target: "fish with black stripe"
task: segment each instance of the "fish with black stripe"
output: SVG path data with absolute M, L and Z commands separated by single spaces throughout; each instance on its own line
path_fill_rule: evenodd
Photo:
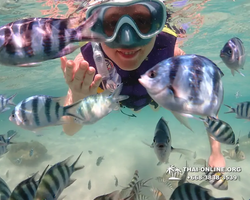
M 245 119 L 250 120 L 250 102 L 248 101 L 244 102 L 242 102 L 238 104 L 237 104 L 236 108 L 233 108 L 228 105 L 224 105 L 230 109 L 227 113 L 226 111 L 225 114 L 230 113 L 236 113 L 236 118 L 241 119 Z
M 216 117 L 223 101 L 224 93 L 222 78 L 224 75 L 217 65 L 209 59 L 203 56 L 193 54 L 189 55 L 185 55 L 172 57 L 162 61 L 154 66 L 142 75 L 139 81 L 146 89 L 148 93 L 155 102 L 166 109 L 170 110 L 178 120 L 188 128 L 192 130 L 185 117 L 195 118 L 194 115 Z
M 0 179 L 0 200 L 8 200 L 11 194 L 11 192 L 8 186 L 5 181 L 1 178 Z
M 184 183 L 176 188 L 172 194 L 169 200 L 235 200 L 232 198 L 228 197 L 216 198 L 211 195 L 211 190 L 207 189 L 195 184 L 191 183 Z
M 106 41 L 104 38 L 90 29 L 94 25 L 98 18 L 98 11 L 88 19 L 75 27 L 79 20 L 78 18 L 55 19 L 56 18 L 36 18 L 22 19 L 5 25 L 0 28 L 0 64 L 8 66 L 33 66 L 46 60 L 58 58 L 71 53 L 81 46 L 79 42 L 85 41 L 102 42 Z
M 42 178 L 46 171 L 49 166 L 50 165 L 48 165 L 43 172 L 38 181 L 35 180 L 36 174 L 37 176 L 38 172 L 33 174 L 32 176 L 24 180 L 18 184 L 12 192 L 10 196 L 9 200 L 34 200 L 35 194 L 36 196 L 37 189 L 42 179 Z
M 238 137 L 235 148 L 231 149 L 227 149 L 222 151 L 224 157 L 226 157 L 226 158 L 234 160 L 238 162 L 244 160 L 245 160 L 246 157 L 244 152 L 240 150 L 240 140 Z
M 104 117 L 114 110 L 119 110 L 120 106 L 119 102 L 128 98 L 130 97 L 126 95 L 120 95 L 120 94 L 122 90 L 123 84 L 120 84 L 114 91 L 111 95 L 108 89 L 101 93 L 94 95 L 89 96 L 83 99 L 77 111 L 80 116 L 81 116 L 82 120 L 75 119 L 76 124 L 77 123 L 86 125 L 87 124 L 92 124 L 96 122 Z
M 214 170 L 207 170 L 206 172 L 205 170 L 206 177 L 211 177 L 206 180 L 202 181 L 199 185 L 201 186 L 205 186 L 210 184 L 212 186 L 216 189 L 221 190 L 228 190 L 228 182 L 224 177 L 222 173 L 222 172 Z M 206 162 L 205 160 L 205 166 L 204 166 L 206 169 Z
M 166 197 L 164 195 L 159 189 L 155 188 L 151 188 L 151 192 L 152 191 L 154 195 L 154 199 L 157 200 L 166 200 Z
M 207 132 L 209 132 L 213 138 L 221 143 L 234 145 L 235 143 L 235 135 L 233 130 L 231 126 L 227 123 L 226 122 L 216 118 L 212 117 L 208 117 L 205 119 L 203 119 L 204 123 L 206 127 Z
M 10 105 L 15 106 L 17 105 L 13 102 L 14 97 L 15 99 L 16 94 L 13 95 L 7 98 L 3 95 L 0 95 L 0 113 L 2 113 L 10 109 L 10 108 L 6 106 Z
M 135 171 L 133 175 L 132 179 L 128 185 L 128 186 L 124 188 L 120 191 L 119 196 L 120 199 L 124 199 L 130 197 L 130 192 L 131 194 L 132 189 L 138 181 L 139 177 L 139 173 L 138 170 L 135 170 Z
M 50 168 L 48 170 L 43 177 L 40 184 L 39 184 L 35 198 L 35 200 L 45 200 L 43 199 L 50 200 L 56 200 L 60 195 L 64 189 L 72 184 L 76 179 L 70 179 L 70 176 L 76 171 L 84 168 L 84 166 L 77 167 L 75 166 L 77 163 L 82 153 L 81 153 L 76 160 L 70 167 L 68 163 L 71 157 L 70 157 L 65 160 L 54 165 Z
M 61 118 L 64 116 L 71 116 L 76 118 L 80 118 L 79 117 L 76 112 L 77 108 L 81 101 L 75 103 L 64 107 L 60 105 L 62 98 L 53 97 L 44 95 L 37 95 L 28 98 L 20 102 L 15 108 L 12 112 L 11 116 L 9 118 L 10 121 L 24 129 L 36 132 L 45 127 L 52 126 L 61 125 L 65 122 Z

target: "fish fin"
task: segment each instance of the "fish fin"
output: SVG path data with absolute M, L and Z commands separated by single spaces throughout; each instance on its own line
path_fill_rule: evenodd
M 143 141 L 141 142 L 143 143 L 151 148 L 153 148 L 154 147 L 152 143 L 151 145 Z
M 55 102 L 57 102 L 61 105 L 64 105 L 64 102 L 66 98 L 66 96 L 62 96 L 64 97 L 51 97 L 51 100 Z
M 82 24 L 74 30 L 80 34 L 76 34 L 75 36 L 76 37 L 72 39 L 76 42 L 83 41 L 103 42 L 105 42 L 106 39 L 100 34 L 96 33 L 93 31 L 92 31 L 91 27 L 93 27 L 98 19 L 99 11 L 101 10 L 98 10 L 98 11 L 94 13 Z
M 38 66 L 42 64 L 41 62 L 35 62 L 33 63 L 29 63 L 19 64 L 16 66 L 21 67 L 34 67 Z
M 47 167 L 45 168 L 38 181 L 39 185 L 41 183 L 42 179 L 50 166 L 51 165 L 47 165 Z
M 245 77 L 245 75 L 241 72 L 238 70 L 234 70 L 237 71 L 241 76 Z
M 65 188 L 66 188 L 73 184 L 76 180 L 77 179 L 70 179 L 68 183 Z
M 15 133 L 8 137 L 8 143 L 11 144 L 15 144 L 17 142 L 12 142 L 10 141 L 13 137 L 17 135 L 17 132 L 15 132 Z
M 177 148 L 173 148 L 171 152 L 177 152 L 189 157 L 191 157 L 195 159 L 196 157 L 196 152 L 191 151 L 186 149 Z
M 44 135 L 45 129 L 43 128 L 38 128 L 40 129 L 36 129 L 31 132 L 35 133 L 36 136 L 39 137 Z
M 234 69 L 231 69 L 231 73 L 234 77 L 235 74 Z
M 161 162 L 159 162 L 158 161 L 157 166 L 159 166 L 163 163 Z
M 117 107 L 120 108 L 120 106 L 119 102 L 125 100 L 129 98 L 129 96 L 127 95 L 120 95 L 121 91 L 122 91 L 123 83 L 121 83 L 115 90 L 111 95 L 112 100 L 113 104 L 112 102 L 111 107 L 112 109 L 116 109 L 117 111 Z
M 111 197 L 115 197 L 119 195 L 120 191 L 118 190 L 114 191 L 112 193 L 108 194 L 108 197 L 110 197 L 106 199 L 115 199 L 117 198 L 113 198 Z
M 233 108 L 225 104 L 223 105 L 227 107 L 230 109 L 229 111 L 224 113 L 225 114 L 231 113 L 235 113 L 235 108 Z
M 57 102 L 61 105 L 60 106 L 64 107 L 65 103 L 66 96 L 62 96 L 64 97 L 51 97 L 52 101 Z
M 71 169 L 72 167 L 73 171 L 76 171 L 84 168 L 86 166 L 75 167 L 76 164 L 80 158 L 83 152 L 82 151 L 76 160 L 71 166 Z
M 205 187 L 209 185 L 210 185 L 208 181 L 207 180 L 203 180 L 199 185 L 203 187 Z
M 171 110 L 172 113 L 179 122 L 185 126 L 190 130 L 193 132 L 194 132 L 190 126 L 187 120 L 182 114 L 172 111 Z
M 68 195 L 64 195 L 64 196 L 57 198 L 58 200 L 62 200 Z
M 16 106 L 16 105 L 13 101 L 14 99 L 17 94 L 15 94 L 13 95 L 8 98 L 8 105 L 11 105 Z
M 1 112 L 2 113 L 9 110 L 11 109 L 9 107 L 5 107 Z

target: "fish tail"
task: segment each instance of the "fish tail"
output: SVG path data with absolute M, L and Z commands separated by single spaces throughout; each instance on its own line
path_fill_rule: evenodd
M 15 144 L 17 142 L 12 142 L 10 141 L 13 137 L 17 135 L 17 132 L 16 132 L 13 134 L 9 137 L 8 136 L 8 140 L 9 142 L 7 143 L 11 144 Z
M 71 166 L 71 169 L 72 167 L 73 171 L 76 171 L 84 168 L 86 166 L 75 167 L 76 164 L 80 158 L 83 152 L 81 152 L 81 153 L 76 160 Z
M 75 38 L 71 38 L 77 42 L 86 41 L 101 42 L 105 42 L 106 39 L 101 35 L 92 31 L 91 28 L 93 27 L 97 20 L 98 19 L 99 11 L 97 11 L 88 18 L 85 22 L 75 29 L 75 31 L 79 34 L 75 34 Z
M 79 108 L 79 104 L 80 104 L 82 100 L 81 100 L 79 101 L 78 101 L 70 105 L 63 107 L 63 116 L 71 116 L 81 121 L 82 120 L 84 120 L 80 117 L 81 116 L 77 114 L 77 109 Z
M 227 113 L 226 111 L 225 114 L 231 113 L 235 113 L 235 109 L 225 104 L 224 105 L 230 109 Z
M 14 99 L 17 94 L 13 94 L 15 95 L 10 96 L 7 100 L 8 103 L 6 104 L 15 106 L 17 105 L 13 102 Z
M 129 96 L 127 95 L 120 95 L 120 94 L 122 90 L 123 84 L 121 83 L 115 90 L 112 94 L 111 96 L 112 96 L 113 101 L 117 102 L 118 104 L 118 102 L 129 98 Z

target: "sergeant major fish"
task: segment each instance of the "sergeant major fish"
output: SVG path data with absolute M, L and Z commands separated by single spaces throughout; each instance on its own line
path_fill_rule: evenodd
M 235 37 L 233 38 L 232 38 L 225 44 L 220 53 L 220 57 L 225 64 L 231 71 L 231 72 L 234 77 L 234 71 L 236 71 L 242 75 L 243 77 L 244 75 L 239 71 L 241 68 L 242 70 L 245 63 L 245 59 L 246 55 L 245 50 L 243 43 L 239 38 Z
M 211 195 L 211 191 L 198 185 L 191 183 L 184 183 L 176 188 L 172 194 L 169 200 L 187 200 L 187 199 L 187 197 L 191 197 L 188 199 L 197 200 L 235 200 L 232 198 L 228 197 L 220 198 L 216 198 L 212 196 Z
M 227 113 L 226 111 L 225 114 L 230 113 L 236 113 L 236 118 L 241 119 L 245 119 L 250 120 L 250 102 L 246 101 L 248 102 L 242 102 L 238 104 L 237 104 L 236 108 L 233 108 L 228 105 L 224 105 L 230 109 Z
M 0 113 L 4 112 L 10 109 L 10 108 L 6 106 L 10 105 L 15 106 L 17 105 L 13 102 L 13 100 L 16 95 L 15 93 L 14 95 L 10 96 L 11 97 L 7 98 L 3 95 L 0 95 Z
M 1 178 L 0 179 L 0 199 L 3 200 L 9 200 L 9 198 L 11 194 L 11 192 L 8 186 L 5 181 Z
M 183 116 L 188 117 L 193 117 L 193 115 L 208 116 L 216 117 L 223 101 L 223 97 L 224 93 L 223 86 L 221 79 L 223 75 L 222 71 L 210 60 L 205 57 L 197 55 L 183 55 L 174 57 L 164 60 L 153 67 L 143 74 L 139 80 L 139 81 L 145 88 L 154 101 L 163 107 L 171 111 L 180 122 L 190 129 L 191 129 Z
M 83 166 L 77 167 L 75 166 L 79 159 L 82 153 L 81 153 L 74 163 L 70 166 L 68 164 L 70 157 L 65 160 L 54 165 L 50 168 L 48 170 L 43 177 L 40 184 L 39 184 L 35 198 L 35 200 L 53 200 L 58 199 L 58 198 L 64 189 L 72 184 L 75 180 L 76 179 L 70 179 L 70 177 L 74 172 L 83 168 L 85 167 Z
M 49 166 L 47 166 L 44 171 L 42 175 L 40 177 L 38 181 L 35 180 L 35 178 L 38 173 L 38 172 L 33 174 L 32 176 L 24 180 L 17 185 L 12 192 L 10 196 L 9 200 L 34 200 L 35 195 L 37 191 L 37 189 L 40 183 L 42 178 L 46 171 Z
M 231 126 L 227 123 L 219 119 L 217 119 L 213 117 L 208 117 L 203 121 L 205 122 L 206 130 L 211 134 L 213 138 L 221 143 L 228 144 L 235 144 L 235 136 L 234 131 L 233 131 Z
M 157 165 L 161 165 L 163 163 L 168 163 L 169 159 L 170 153 L 176 151 L 174 152 L 179 152 L 184 154 L 185 155 L 189 155 L 194 153 L 190 151 L 183 149 L 176 149 L 171 146 L 171 134 L 167 123 L 162 116 L 158 122 L 156 126 L 155 131 L 153 142 L 151 145 L 148 144 L 144 142 L 143 143 L 151 147 L 152 148 L 154 148 L 154 151 L 159 161 Z
M 79 119 L 74 120 L 78 123 L 83 124 L 92 124 L 96 122 L 104 117 L 110 113 L 111 111 L 116 110 L 120 108 L 119 101 L 126 100 L 124 99 L 130 98 L 126 95 L 120 95 L 120 93 L 122 89 L 123 84 L 120 84 L 110 96 L 110 94 L 107 90 L 102 93 L 94 95 L 89 96 L 83 99 L 77 111 L 80 116 L 81 116 L 82 120 L 77 120 Z
M 12 112 L 11 116 L 9 118 L 10 121 L 24 129 L 36 132 L 40 129 L 45 127 L 52 126 L 60 125 L 64 123 L 64 121 L 60 119 L 64 116 L 72 116 L 79 119 L 79 116 L 76 116 L 76 108 L 80 103 L 80 101 L 70 105 L 64 107 L 60 106 L 61 97 L 59 98 L 43 95 L 37 95 L 28 98 L 20 102 L 15 108 Z
M 103 37 L 91 31 L 91 27 L 95 24 L 99 13 L 94 13 L 91 17 L 81 24 L 75 29 L 74 24 L 76 24 L 77 18 L 56 19 L 52 18 L 32 18 L 19 20 L 8 24 L 0 28 L 0 63 L 7 66 L 32 66 L 40 62 L 61 57 L 71 53 L 80 47 L 78 43 L 81 41 L 89 41 L 102 42 L 106 40 Z

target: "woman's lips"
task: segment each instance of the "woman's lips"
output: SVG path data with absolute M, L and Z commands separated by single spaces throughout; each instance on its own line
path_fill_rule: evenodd
M 141 49 L 137 50 L 118 50 L 117 53 L 122 57 L 128 59 L 134 58 L 138 53 L 140 50 Z

